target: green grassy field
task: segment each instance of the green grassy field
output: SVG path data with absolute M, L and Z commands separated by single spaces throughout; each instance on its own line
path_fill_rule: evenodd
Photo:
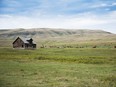
M 9 48 L 3 48 L 5 47 L 1 48 L 0 49 L 0 87 L 116 87 L 116 49 L 114 48 L 42 48 L 35 50 L 21 50 Z

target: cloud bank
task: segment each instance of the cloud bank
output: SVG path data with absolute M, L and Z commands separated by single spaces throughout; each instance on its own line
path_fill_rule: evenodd
M 75 29 L 100 29 L 116 33 L 116 15 L 116 4 L 115 0 L 110 0 L 112 1 L 106 0 L 107 1 L 101 0 L 90 0 L 88 3 L 88 0 L 2 0 L 0 8 L 0 29 L 5 29 L 24 28 L 56 28 Z

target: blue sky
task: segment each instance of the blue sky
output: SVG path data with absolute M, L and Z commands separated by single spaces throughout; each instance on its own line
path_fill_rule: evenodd
M 0 0 L 0 29 L 4 29 L 23 28 L 58 28 L 75 29 L 101 29 L 115 33 L 116 33 L 116 0 Z

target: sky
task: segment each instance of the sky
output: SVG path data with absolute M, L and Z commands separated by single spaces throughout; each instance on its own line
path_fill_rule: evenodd
M 100 29 L 114 33 L 116 33 L 116 0 L 0 0 L 0 29 L 7 29 L 24 28 L 28 29 L 29 28 L 56 28 L 75 29 L 97 29 L 101 30 Z

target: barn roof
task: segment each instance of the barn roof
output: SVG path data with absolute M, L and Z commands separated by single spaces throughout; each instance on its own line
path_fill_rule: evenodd
M 27 42 L 31 39 L 33 40 L 32 38 L 25 38 L 22 37 L 20 38 L 23 42 L 28 44 L 30 42 Z M 34 41 L 31 43 L 35 44 L 35 42 Z
M 23 37 L 19 38 L 25 43 L 29 43 L 28 40 L 32 39 L 30 38 L 21 38 Z
M 13 43 L 19 38 L 25 43 L 29 44 L 29 40 L 32 39 L 32 40 L 34 39 L 30 38 L 18 37 Z M 34 41 L 31 43 L 36 44 Z

